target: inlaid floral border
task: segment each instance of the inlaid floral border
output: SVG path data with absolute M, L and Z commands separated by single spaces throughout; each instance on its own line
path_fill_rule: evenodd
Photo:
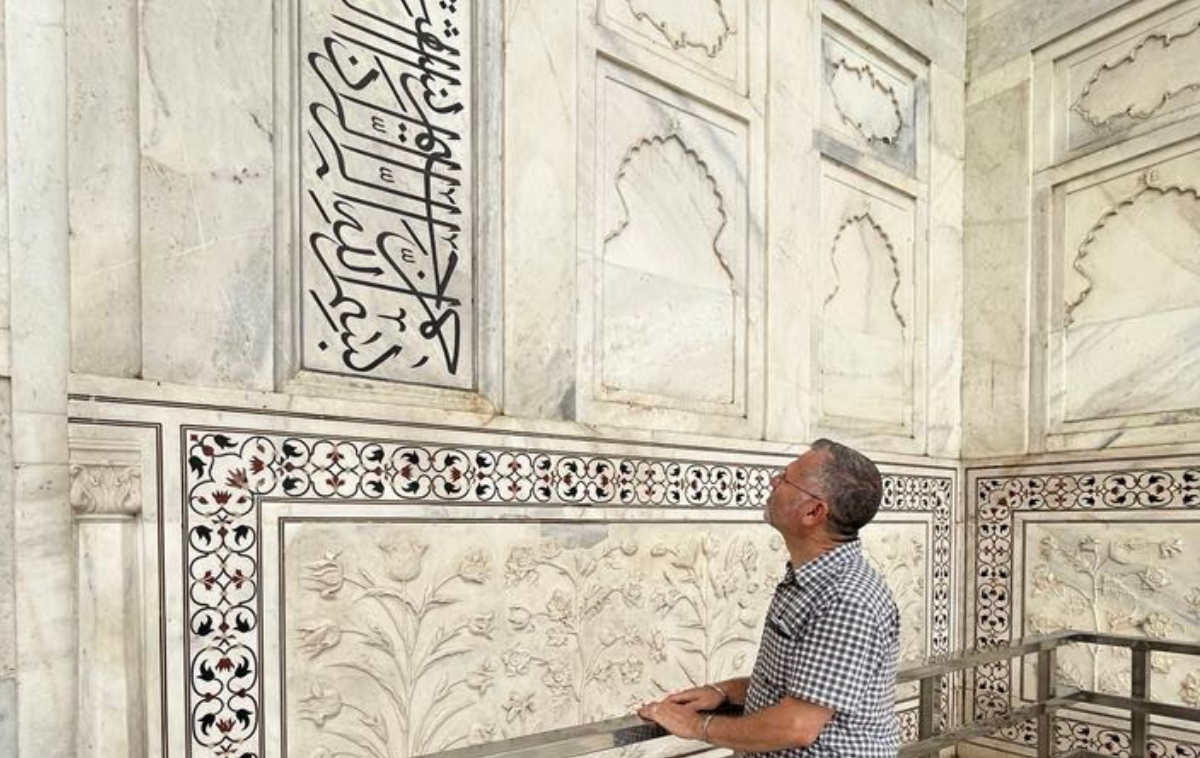
M 1148 520 L 1155 511 L 1186 511 L 1200 509 L 1200 467 L 1178 465 L 1156 468 L 1138 466 L 1124 470 L 1079 472 L 1047 471 L 1037 467 L 1014 475 L 982 471 L 968 479 L 973 498 L 974 588 L 971 612 L 973 616 L 973 646 L 986 647 L 1008 643 L 1019 630 L 1012 603 L 1019 587 L 1014 584 L 1014 541 L 1018 513 L 1146 512 Z M 1008 660 L 978 667 L 971 692 L 974 718 L 988 718 L 1008 714 L 1014 685 L 1014 668 Z M 1059 742 L 1086 733 L 1094 749 L 1121 754 L 1113 740 L 1122 730 L 1077 720 L 1066 726 L 1057 726 Z M 1004 738 L 1021 745 L 1035 745 L 1037 735 L 1031 722 L 1003 731 Z M 1200 744 L 1179 743 L 1180 755 L 1191 755 L 1200 750 Z M 1145 634 L 1154 634 L 1157 626 L 1137 627 Z M 1102 740 L 1091 740 L 1100 731 L 1110 736 Z
M 764 504 L 775 465 L 707 462 L 478 446 L 441 447 L 424 443 L 183 428 L 186 505 L 182 527 L 185 546 L 185 654 L 188 671 L 188 742 L 190 755 L 221 758 L 262 756 L 261 596 L 258 503 L 265 497 L 326 502 L 388 500 L 481 504 L 532 504 L 628 507 L 758 508 Z M 884 511 L 932 514 L 930 653 L 937 655 L 950 651 L 950 601 L 952 589 L 952 504 L 955 479 L 947 474 L 884 473 Z M 902 724 L 913 721 L 911 715 L 902 715 Z

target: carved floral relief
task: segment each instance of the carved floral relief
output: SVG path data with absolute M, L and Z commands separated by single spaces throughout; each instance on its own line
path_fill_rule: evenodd
M 299 755 L 321 750 L 380 758 L 410 756 L 618 716 L 673 689 L 746 673 L 752 664 L 767 603 L 783 573 L 786 554 L 777 534 L 757 524 L 442 524 L 386 523 L 290 526 L 285 558 L 288 585 L 284 611 L 289 733 Z M 923 526 L 877 529 L 867 543 L 872 562 L 892 584 L 905 621 L 904 654 L 922 654 L 925 624 Z M 486 530 L 487 537 L 463 538 L 471 530 Z

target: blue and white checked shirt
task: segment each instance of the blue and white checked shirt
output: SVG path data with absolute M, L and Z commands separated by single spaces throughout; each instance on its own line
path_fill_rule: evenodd
M 859 541 L 855 540 L 836 548 L 795 569 L 789 564 L 784 578 L 776 588 L 767 617 L 760 648 L 746 696 L 746 714 L 777 704 L 785 694 L 834 710 L 834 714 L 812 746 L 760 754 L 780 758 L 895 758 L 899 747 L 898 723 L 894 711 L 896 666 L 899 646 L 899 614 L 888 587 L 864 559 Z

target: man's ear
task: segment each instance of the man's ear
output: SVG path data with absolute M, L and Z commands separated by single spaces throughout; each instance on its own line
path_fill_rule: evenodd
M 810 500 L 810 507 L 803 515 L 805 522 L 810 525 L 815 526 L 825 522 L 828 518 L 828 504 L 821 500 Z

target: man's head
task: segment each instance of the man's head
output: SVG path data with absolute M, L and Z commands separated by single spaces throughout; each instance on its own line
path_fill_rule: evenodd
M 774 477 L 764 518 L 782 532 L 801 536 L 821 528 L 834 540 L 843 541 L 855 538 L 861 528 L 871 521 L 877 512 L 882 498 L 882 480 L 877 467 L 867 458 L 853 449 L 827 439 L 819 439 L 812 444 L 809 451 L 800 456 Z

